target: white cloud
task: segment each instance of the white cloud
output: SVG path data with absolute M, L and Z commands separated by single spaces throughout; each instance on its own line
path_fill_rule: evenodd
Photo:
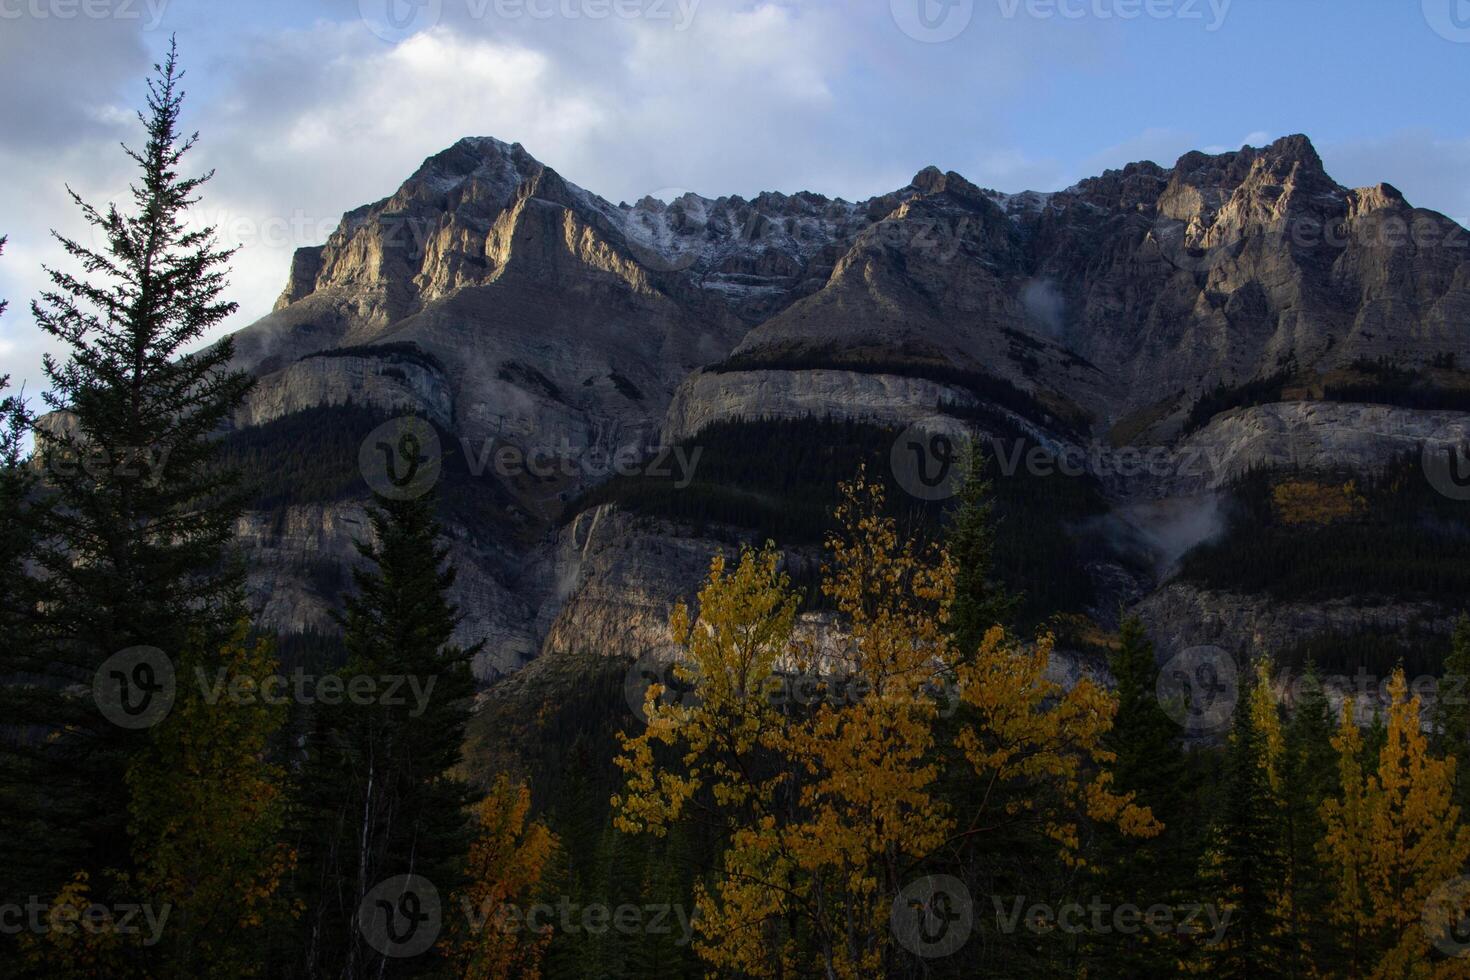
M 1181 153 L 1229 135 L 1161 125 L 1100 151 L 1075 146 L 1064 156 L 1035 156 L 1009 135 L 1015 116 L 1068 82 L 1070 68 L 1108 69 L 1117 39 L 1027 20 L 1001 21 L 985 6 L 961 40 L 947 45 L 921 45 L 898 32 L 886 4 L 855 5 L 843 0 L 702 0 L 686 31 L 665 20 L 470 19 L 467 4 L 446 2 L 438 25 L 397 45 L 385 44 L 356 18 L 357 0 L 338 0 L 329 10 L 342 20 L 292 18 L 290 30 L 266 13 L 211 28 L 197 8 L 179 36 L 194 90 L 186 123 L 203 130 L 194 168 L 218 168 L 200 217 L 220 224 L 225 241 L 244 243 L 233 270 L 231 296 L 243 305 L 234 328 L 267 311 L 284 284 L 293 248 L 322 241 L 344 211 L 389 195 L 426 157 L 471 134 L 516 141 L 570 179 L 617 202 L 677 186 L 712 195 L 808 190 L 855 199 L 894 189 L 931 162 L 999 190 L 1050 190 L 1141 158 L 1169 166 Z M 131 173 L 116 141 L 137 138 L 133 114 L 151 58 L 134 25 L 20 22 L 0 31 L 0 84 L 27 97 L 0 101 L 0 222 L 12 241 L 0 263 L 0 294 L 12 302 L 0 325 L 0 370 L 37 383 L 44 341 L 25 308 L 43 285 L 39 264 L 66 264 L 46 229 L 80 230 L 62 182 L 99 204 L 123 196 Z M 1345 183 L 1394 182 L 1413 200 L 1466 220 L 1470 196 L 1461 176 L 1470 162 L 1470 141 L 1401 132 L 1321 147 L 1331 172 Z M 1229 148 L 1269 141 L 1266 132 L 1252 132 Z M 1138 117 L 1117 107 L 1120 128 Z

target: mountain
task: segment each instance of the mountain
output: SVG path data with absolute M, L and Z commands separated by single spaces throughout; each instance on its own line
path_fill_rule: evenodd
M 1469 534 L 1452 500 L 1432 492 L 1407 504 L 1389 493 L 1407 467 L 1470 436 L 1470 234 L 1441 214 L 1413 207 L 1390 185 L 1350 190 L 1331 180 L 1308 139 L 1293 135 L 1265 147 L 1131 164 L 1054 193 L 998 193 L 931 166 L 896 191 L 858 203 L 807 193 L 611 203 L 568 182 L 516 144 L 468 138 L 427 160 L 391 197 L 348 213 L 324 245 L 299 250 L 274 312 L 236 334 L 237 362 L 260 379 L 228 437 L 235 457 L 263 476 L 259 504 L 240 524 L 266 621 L 286 633 L 328 628 L 361 522 L 360 440 L 382 420 L 411 412 L 432 421 L 446 455 L 440 495 L 457 564 L 464 639 L 490 638 L 479 669 L 485 679 L 581 649 L 628 657 L 661 646 L 669 603 L 695 588 L 713 551 L 784 530 L 793 569 L 811 574 L 821 557 L 811 525 L 820 482 L 860 458 L 887 463 L 896 432 L 924 419 L 1087 465 L 1064 489 L 1017 474 L 1009 533 L 1047 533 L 1034 561 L 1017 538 L 1013 572 L 1036 600 L 1105 626 L 1134 604 L 1170 648 L 1207 643 L 1291 648 L 1355 630 L 1444 632 L 1452 584 L 1352 576 L 1356 589 L 1328 609 L 1321 582 L 1265 601 L 1261 584 L 1200 570 L 1211 553 L 1218 567 L 1247 566 L 1257 517 L 1274 536 L 1273 563 L 1303 551 L 1327 569 L 1357 568 L 1351 555 L 1316 551 L 1321 524 L 1280 520 L 1277 487 L 1289 479 L 1330 497 L 1346 480 L 1361 480 L 1367 504 L 1332 517 L 1334 535 L 1353 542 L 1391 519 L 1437 537 L 1415 552 L 1433 569 L 1437 545 Z M 614 453 L 676 445 L 670 479 L 610 472 Z M 494 461 L 499 450 L 557 460 L 542 477 Z

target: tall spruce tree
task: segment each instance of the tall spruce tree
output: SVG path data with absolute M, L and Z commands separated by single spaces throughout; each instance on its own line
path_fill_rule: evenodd
M 1454 800 L 1466 813 L 1470 813 L 1470 615 L 1462 615 L 1455 625 L 1450 653 L 1445 659 L 1434 716 L 1435 720 L 1436 750 L 1442 755 L 1454 756 L 1457 760 L 1454 788 Z
M 1211 972 L 1221 976 L 1277 976 L 1285 972 L 1280 952 L 1279 888 L 1282 880 L 1279 818 L 1269 779 L 1266 741 L 1252 714 L 1255 671 L 1242 671 L 1216 810 L 1218 814 L 1204 861 L 1202 880 L 1204 901 L 1214 903 L 1222 915 L 1228 910 L 1230 919 L 1222 941 L 1203 950 Z
M 1314 664 L 1310 663 L 1298 686 L 1291 717 L 1284 732 L 1282 837 L 1283 881 L 1287 899 L 1285 928 L 1291 943 L 1287 962 L 1291 976 L 1312 976 L 1312 970 L 1331 970 L 1338 935 L 1327 914 L 1331 899 L 1331 882 L 1320 862 L 1316 847 L 1326 833 L 1320 815 L 1322 802 L 1335 792 L 1337 781 L 1337 755 L 1331 743 L 1335 728 L 1331 707 Z
M 182 177 L 178 167 L 197 139 L 179 131 L 184 96 L 176 49 L 172 46 L 148 85 L 142 150 L 123 149 L 139 170 L 129 210 L 95 208 L 70 193 L 97 238 L 96 248 L 56 234 L 59 244 L 83 269 L 77 274 L 46 267 L 50 288 L 31 308 L 39 327 L 68 348 L 63 360 L 45 356 L 46 404 L 58 412 L 43 421 L 36 441 L 46 505 L 38 511 L 37 577 L 45 596 L 43 638 L 26 647 L 25 693 L 10 720 L 35 736 L 23 748 L 44 771 L 44 786 L 25 820 L 53 834 L 43 856 L 51 866 L 94 872 L 129 867 L 125 774 L 146 735 L 110 724 L 90 695 L 97 670 L 112 654 L 143 645 L 176 657 L 192 629 L 221 646 L 241 611 L 241 577 L 225 555 L 240 501 L 233 476 L 216 465 L 214 434 L 250 387 L 249 377 L 228 367 L 234 353 L 228 340 L 193 350 L 236 306 L 220 299 L 231 251 L 217 248 L 212 228 L 188 229 L 186 215 L 210 175 Z
M 474 685 L 470 664 L 480 645 L 465 650 L 450 643 L 459 615 L 445 596 L 455 577 L 433 516 L 432 495 L 402 502 L 379 497 L 369 515 L 373 540 L 357 545 L 369 565 L 355 574 L 358 594 L 348 600 L 342 621 L 348 661 L 340 673 L 344 691 L 365 677 L 377 680 L 376 697 L 320 706 L 303 775 L 302 889 L 307 906 L 305 921 L 306 974 L 354 977 L 425 972 L 434 954 L 400 960 L 385 957 L 370 941 L 359 911 L 368 892 L 389 878 L 412 874 L 428 880 L 444 900 L 459 888 L 469 841 L 468 786 L 456 776 Z
M 978 446 L 972 446 L 962 456 L 963 475 L 958 492 L 959 505 L 953 516 L 946 543 L 951 556 L 956 564 L 956 589 L 951 621 L 952 632 L 963 655 L 970 656 L 978 649 L 987 631 L 995 625 L 1011 626 L 1020 598 L 1009 593 L 995 577 L 994 562 L 996 526 L 992 480 L 988 477 L 988 460 Z
M 1115 905 L 1136 904 L 1143 907 L 1176 903 L 1190 882 L 1193 852 L 1190 822 L 1186 818 L 1190 775 L 1180 740 L 1180 728 L 1159 704 L 1157 689 L 1159 670 L 1153 647 L 1137 617 L 1129 617 L 1121 625 L 1119 647 L 1109 661 L 1115 679 L 1118 708 L 1106 744 L 1116 757 L 1112 767 L 1115 790 L 1134 794 L 1136 803 L 1147 806 L 1164 827 L 1160 835 L 1142 840 L 1125 836 L 1113 828 L 1100 828 L 1096 841 L 1095 882 Z M 1156 936 L 1146 931 L 1134 937 L 1110 933 L 1091 936 L 1089 957 L 1111 975 L 1163 975 L 1172 971 L 1181 954 L 1172 936 Z

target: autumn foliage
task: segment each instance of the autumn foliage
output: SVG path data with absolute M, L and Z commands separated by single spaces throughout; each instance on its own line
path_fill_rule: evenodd
M 514 912 L 533 898 L 559 842 L 542 821 L 529 819 L 531 800 L 529 788 L 502 774 L 475 809 L 476 836 L 469 848 L 466 867 L 467 884 L 452 900 L 451 931 L 443 941 L 447 957 L 454 962 L 457 975 L 468 980 L 489 980 L 512 976 L 533 980 L 541 977 L 540 962 L 551 937 L 549 931 L 527 927 Z
M 860 476 L 844 489 L 822 587 L 844 627 L 823 642 L 795 630 L 795 600 L 773 547 L 744 551 L 733 571 L 716 556 L 696 611 L 676 609 L 671 628 L 681 648 L 680 669 L 695 688 L 693 704 L 665 704 L 658 684 L 647 692 L 648 728 L 623 742 L 624 790 L 613 800 L 620 830 L 662 834 L 682 818 L 712 822 L 727 841 L 710 884 L 698 889 L 697 952 L 722 975 L 864 977 L 882 974 L 900 957 L 889 922 L 900 889 L 936 861 L 1003 827 L 1044 840 L 1064 862 L 1081 863 L 1079 827 L 1086 821 L 1110 823 L 1137 837 L 1158 833 L 1151 813 L 1111 789 L 1103 740 L 1116 706 L 1109 694 L 1087 680 L 1065 690 L 1047 677 L 1050 638 L 1025 647 L 992 628 L 977 650 L 958 650 L 947 627 L 955 594 L 955 566 L 941 549 L 907 540 L 883 511 L 883 490 Z M 961 759 L 969 779 L 990 789 L 977 799 L 949 799 L 941 787 L 949 759 Z M 939 726 L 943 693 L 957 700 L 957 726 Z M 813 698 L 788 697 L 794 678 L 810 680 Z
M 1330 913 L 1345 937 L 1349 962 L 1356 974 L 1380 977 L 1468 976 L 1470 967 L 1464 960 L 1445 961 L 1433 955 L 1432 940 L 1448 931 L 1470 909 L 1470 886 L 1460 878 L 1470 857 L 1470 829 L 1462 825 L 1459 807 L 1450 800 L 1457 759 L 1433 757 L 1421 725 L 1420 698 L 1407 698 L 1405 677 L 1400 669 L 1391 679 L 1386 738 L 1375 766 L 1365 763 L 1363 734 L 1357 723 L 1351 698 L 1344 703 L 1340 728 L 1332 743 L 1339 753 L 1341 797 L 1325 801 L 1322 812 L 1327 832 L 1321 843 L 1322 856 L 1336 876 L 1336 897 Z

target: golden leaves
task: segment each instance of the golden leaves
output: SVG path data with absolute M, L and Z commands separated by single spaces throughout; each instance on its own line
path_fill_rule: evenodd
M 1367 509 L 1367 501 L 1358 491 L 1355 480 L 1338 485 L 1302 480 L 1282 481 L 1272 489 L 1273 508 L 1278 520 L 1287 525 L 1327 525 L 1351 518 Z
M 1376 963 L 1356 964 L 1378 977 L 1436 976 L 1430 961 L 1433 930 L 1424 919 L 1432 898 L 1460 875 L 1470 854 L 1470 828 L 1461 826 L 1459 809 L 1450 799 L 1456 760 L 1433 757 L 1421 726 L 1421 706 L 1418 697 L 1409 700 L 1403 671 L 1396 670 L 1390 682 L 1387 733 L 1375 767 L 1365 772 L 1364 740 L 1356 722 L 1352 699 L 1344 701 L 1340 727 L 1332 743 L 1339 756 L 1341 796 L 1324 802 L 1321 813 L 1327 830 L 1319 849 L 1336 882 L 1333 920 L 1356 940 L 1353 949 L 1388 949 Z M 1470 906 L 1469 894 L 1455 913 L 1462 916 Z
M 455 963 L 457 975 L 472 980 L 495 980 L 502 977 L 515 976 L 535 980 L 540 976 L 540 960 L 552 937 L 549 927 L 542 930 L 505 928 L 505 924 L 514 914 L 515 903 L 526 901 L 537 888 L 558 845 L 557 837 L 540 821 L 527 822 L 532 798 L 528 787 L 501 775 L 475 810 L 478 833 L 469 850 L 466 871 L 469 883 L 455 895 L 454 908 L 466 910 L 467 916 L 453 918 L 454 927 L 440 943 L 445 954 Z
M 819 650 L 795 637 L 796 602 L 774 546 L 743 551 L 733 571 L 716 555 L 694 613 L 681 605 L 672 613 L 671 631 L 682 652 L 676 669 L 697 691 L 693 704 L 663 705 L 657 684 L 647 693 L 647 728 L 622 742 L 623 791 L 613 799 L 619 830 L 661 833 L 686 816 L 712 821 L 728 842 L 710 888 L 699 889 L 697 951 L 713 970 L 765 976 L 816 971 L 836 978 L 879 975 L 893 945 L 887 917 L 904 877 L 937 853 L 986 827 L 1013 821 L 1054 842 L 1064 856 L 1076 857 L 1084 818 L 1117 824 L 1129 835 L 1148 836 L 1161 830 L 1149 811 L 1114 791 L 1103 769 L 1112 757 L 1101 745 L 1117 706 L 1108 692 L 1085 680 L 1067 691 L 1047 677 L 1051 639 L 1024 648 L 993 629 L 976 656 L 960 656 L 947 627 L 955 592 L 955 565 L 944 550 L 905 538 L 884 511 L 883 489 L 860 473 L 843 491 L 821 586 L 844 626 L 839 638 Z M 996 789 L 966 812 L 956 812 L 939 787 L 946 766 L 966 766 L 969 778 Z M 939 745 L 939 689 L 957 693 L 961 724 L 943 729 L 951 743 Z M 811 672 L 813 698 L 775 698 L 794 673 Z

